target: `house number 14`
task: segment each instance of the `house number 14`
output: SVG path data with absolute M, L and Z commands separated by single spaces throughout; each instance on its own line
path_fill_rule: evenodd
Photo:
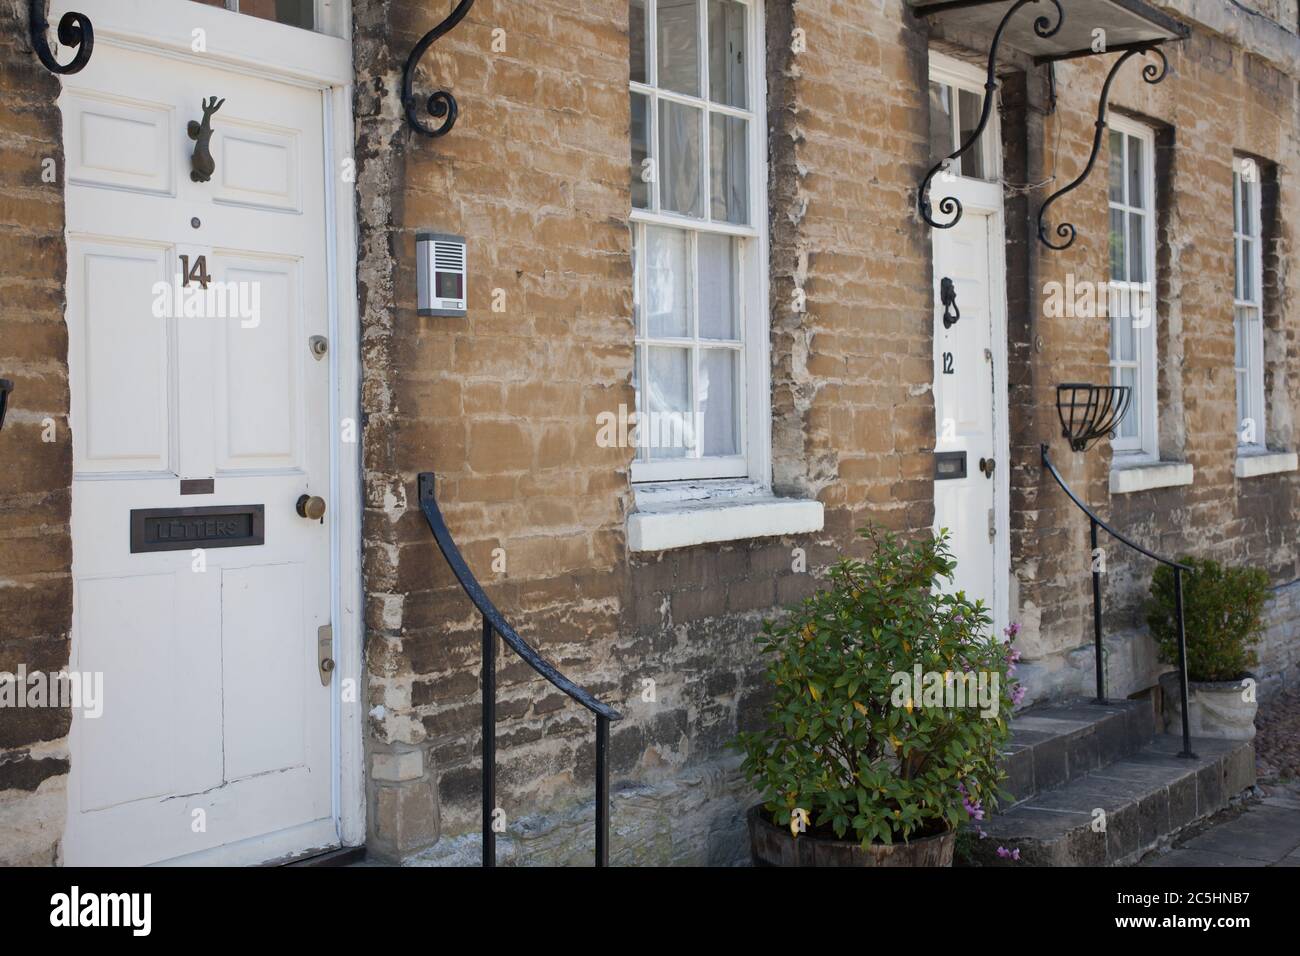
M 206 290 L 209 284 L 210 277 L 207 271 L 206 255 L 201 255 L 197 257 L 191 269 L 189 256 L 181 254 L 180 259 L 182 267 L 183 287 L 189 287 L 192 280 L 197 281 L 202 288 Z

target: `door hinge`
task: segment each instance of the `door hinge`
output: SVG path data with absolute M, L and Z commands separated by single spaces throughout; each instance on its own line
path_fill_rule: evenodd
M 995 508 L 988 508 L 988 537 L 990 541 L 995 539 L 997 529 L 996 522 L 996 512 Z
M 330 685 L 335 664 L 333 657 L 333 641 L 332 624 L 326 624 L 318 627 L 318 665 L 321 684 L 326 687 Z

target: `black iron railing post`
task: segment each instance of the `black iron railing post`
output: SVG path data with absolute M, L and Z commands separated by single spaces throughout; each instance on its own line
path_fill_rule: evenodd
M 488 598 L 483 588 L 468 567 L 447 526 L 436 501 L 434 473 L 425 472 L 417 477 L 420 507 L 439 548 L 464 592 L 483 616 L 481 681 L 482 693 L 482 861 L 485 868 L 495 865 L 495 686 L 495 653 L 497 637 L 535 672 L 597 717 L 596 740 L 596 865 L 608 866 L 609 796 L 608 747 L 610 722 L 622 719 L 619 712 L 570 680 L 523 639 Z
M 1098 522 L 1090 516 L 1090 559 L 1092 570 L 1093 610 L 1094 637 L 1096 664 L 1096 703 L 1106 703 L 1101 601 L 1101 557 L 1099 553 L 1098 530 Z
M 484 867 L 495 867 L 495 833 L 494 829 L 495 791 L 495 637 L 492 624 L 484 614 L 482 634 L 482 790 L 482 861 Z
M 1177 626 L 1179 679 L 1181 702 L 1181 713 L 1183 748 L 1179 756 L 1193 760 L 1196 755 L 1191 751 L 1190 742 L 1188 701 L 1189 693 L 1186 648 L 1185 621 L 1182 582 L 1182 567 L 1173 567 Z
M 608 773 L 608 749 L 609 721 L 607 717 L 601 714 L 596 714 L 596 810 L 595 863 L 596 867 L 608 867 L 609 810 Z

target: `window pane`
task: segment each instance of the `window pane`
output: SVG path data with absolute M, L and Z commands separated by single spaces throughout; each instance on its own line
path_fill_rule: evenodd
M 694 447 L 695 438 L 690 411 L 690 350 L 685 348 L 649 347 L 648 389 L 644 404 L 649 414 L 646 420 L 641 422 L 641 441 L 649 443 L 649 455 L 653 458 L 674 458 L 686 456 L 688 448 Z
M 1253 184 L 1242 179 L 1240 193 L 1239 230 L 1248 235 L 1253 235 L 1255 231 L 1254 227 L 1253 202 Z
M 1120 210 L 1111 208 L 1110 213 L 1109 247 L 1110 253 L 1110 276 L 1112 280 L 1121 281 L 1127 280 L 1124 222 L 1124 213 Z
M 1241 309 L 1236 309 L 1234 316 L 1234 367 L 1243 371 L 1246 367 L 1246 351 L 1244 337 L 1246 322 Z
M 748 122 L 741 118 L 718 114 L 710 114 L 711 215 L 714 220 L 740 224 L 748 223 L 748 152 L 747 148 Z
M 709 0 L 709 96 L 712 101 L 740 108 L 746 108 L 745 57 L 745 8 L 733 0 Z
M 1109 134 L 1109 200 L 1114 203 L 1124 203 L 1124 178 L 1123 135 L 1112 130 Z
M 702 455 L 735 455 L 738 449 L 737 436 L 739 429 L 736 389 L 736 361 L 739 353 L 732 349 L 702 349 L 698 381 L 699 385 L 700 417 L 702 425 Z
M 1243 274 L 1244 270 L 1243 249 L 1243 241 L 1237 238 L 1234 242 L 1235 267 L 1234 278 L 1234 296 L 1237 300 L 1243 298 Z
M 1131 135 L 1128 139 L 1128 188 L 1127 205 L 1144 208 L 1146 206 L 1144 177 L 1145 161 L 1144 153 L 1145 145 L 1143 141 Z
M 658 8 L 657 57 L 657 85 L 662 88 L 689 95 L 700 95 L 699 82 L 699 13 L 698 0 L 659 0 Z
M 647 167 L 646 160 L 650 154 L 648 113 L 649 107 L 648 97 L 637 93 L 631 93 L 631 124 L 630 177 L 632 200 L 632 205 L 636 208 L 649 208 L 651 203 L 650 183 L 646 182 Z
M 1111 314 L 1112 326 L 1112 359 L 1121 362 L 1133 362 L 1137 360 L 1137 330 L 1129 307 L 1127 291 L 1122 289 L 1112 291 L 1113 310 Z
M 736 267 L 736 240 L 731 237 L 700 233 L 698 238 L 699 274 L 699 334 L 701 338 L 720 340 L 737 340 L 736 323 L 737 302 Z
M 978 123 L 983 104 L 983 97 L 966 90 L 958 90 L 960 130 L 959 139 L 963 144 L 974 131 Z M 984 149 L 984 136 L 982 133 L 980 141 L 961 157 L 961 174 L 967 177 L 983 179 L 988 178 Z
M 1241 191 L 1242 183 L 1240 174 L 1234 171 L 1233 178 L 1233 202 L 1234 224 L 1234 232 L 1242 232 L 1241 210 L 1242 206 L 1241 201 Z
M 249 15 L 307 29 L 314 29 L 314 0 L 240 0 L 239 12 Z
M 1137 382 L 1136 368 L 1120 368 L 1118 372 L 1118 384 L 1130 387 L 1131 393 L 1129 408 L 1117 432 L 1117 437 L 1126 438 L 1136 438 L 1138 434 L 1138 424 L 1142 406 L 1142 399 L 1136 386 Z
M 630 72 L 630 79 L 634 82 L 648 82 L 646 43 L 646 0 L 630 0 L 629 5 Z
M 658 170 L 661 188 L 660 203 L 663 210 L 699 217 L 703 216 L 700 178 L 703 112 L 699 109 L 668 101 L 660 101 L 660 117 Z
M 1134 282 L 1143 282 L 1147 281 L 1146 268 L 1146 237 L 1145 230 L 1146 216 L 1136 213 L 1129 213 L 1129 279 Z
M 1255 281 L 1253 264 L 1255 253 L 1255 242 L 1250 239 L 1242 239 L 1241 244 L 1240 271 L 1239 273 L 1242 299 L 1253 302 L 1256 298 Z
M 642 364 L 645 357 L 646 347 L 638 344 L 635 348 L 635 359 L 632 380 L 635 396 L 635 407 L 638 424 L 641 420 L 643 404 L 642 400 L 643 392 L 641 377 Z M 638 439 L 636 443 L 635 458 L 642 461 L 647 459 L 648 455 L 644 442 L 640 440 L 640 428 L 638 428 Z
M 950 154 L 955 148 L 953 141 L 953 123 L 950 87 L 932 81 L 929 85 L 930 99 L 930 126 L 931 164 L 936 163 Z
M 647 334 L 650 338 L 683 337 L 689 335 L 689 319 L 690 295 L 688 265 L 688 235 L 685 231 L 655 227 L 646 227 L 646 248 L 645 253 L 646 271 L 645 292 L 646 298 Z

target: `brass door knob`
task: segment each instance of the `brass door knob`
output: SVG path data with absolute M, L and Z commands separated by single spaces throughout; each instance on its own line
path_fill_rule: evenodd
M 297 501 L 296 510 L 299 516 L 312 520 L 322 520 L 326 510 L 326 503 L 322 497 L 303 494 Z
M 978 466 L 980 471 L 984 474 L 986 478 L 991 478 L 995 469 L 995 460 L 991 458 L 981 458 Z

